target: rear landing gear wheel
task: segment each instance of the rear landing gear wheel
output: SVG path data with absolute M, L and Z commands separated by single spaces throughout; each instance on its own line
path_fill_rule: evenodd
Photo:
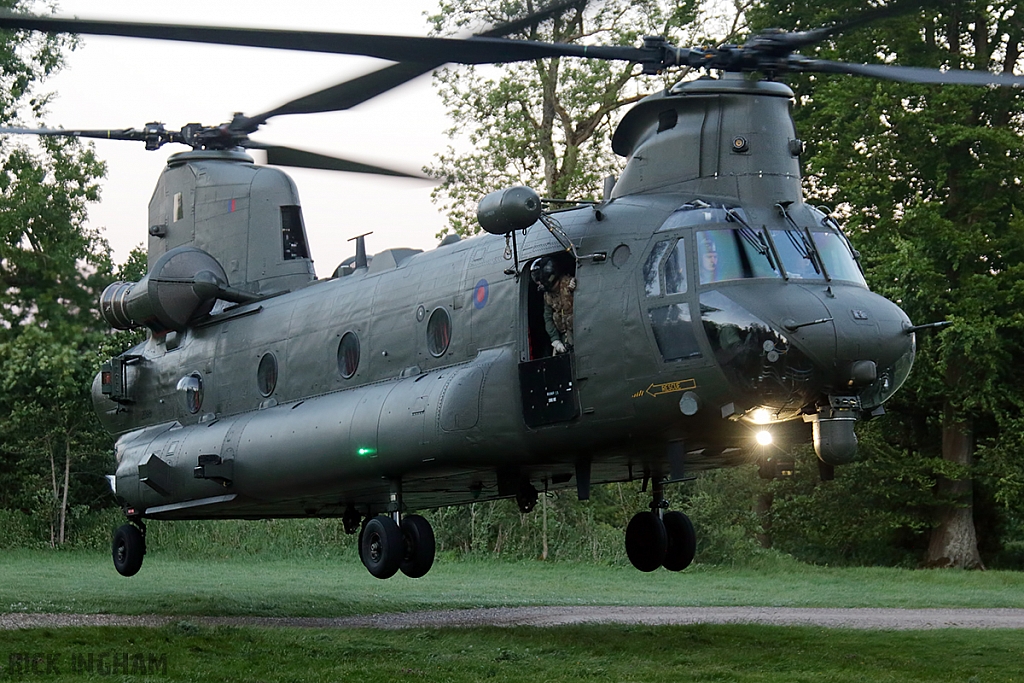
M 663 522 L 666 530 L 668 543 L 663 565 L 669 571 L 679 571 L 684 569 L 692 563 L 696 550 L 696 535 L 691 521 L 684 513 L 677 511 L 672 511 L 664 513 Z
M 114 532 L 112 546 L 113 563 L 118 573 L 126 577 L 133 576 L 140 570 L 146 550 L 144 537 L 139 528 L 131 524 L 124 524 Z
M 389 517 L 381 516 L 376 516 L 367 521 L 360 536 L 360 557 L 364 565 L 374 577 L 382 579 L 390 578 L 397 572 L 403 559 L 404 549 L 402 534 L 396 522 Z
M 627 556 L 634 567 L 644 572 L 652 572 L 661 566 L 665 559 L 668 546 L 668 539 L 665 525 L 656 513 L 648 511 L 637 513 L 631 520 L 626 528 L 625 541 Z
M 411 578 L 419 578 L 423 576 L 431 569 L 435 556 L 435 538 L 430 523 L 420 515 L 408 515 L 403 517 L 400 527 L 403 539 L 404 554 L 400 566 L 402 573 Z

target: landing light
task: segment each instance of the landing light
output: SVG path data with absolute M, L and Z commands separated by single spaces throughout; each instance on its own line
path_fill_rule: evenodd
M 773 440 L 771 433 L 765 430 L 762 430 L 756 434 L 756 440 L 759 445 L 763 446 L 767 446 L 772 444 Z
M 756 408 L 751 414 L 751 420 L 756 424 L 769 424 L 772 420 L 772 413 L 766 408 Z

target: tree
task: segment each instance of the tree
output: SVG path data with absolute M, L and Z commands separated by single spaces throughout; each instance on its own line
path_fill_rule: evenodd
M 39 513 L 49 521 L 51 545 L 65 542 L 72 510 L 97 503 L 97 495 L 107 487 L 99 473 L 109 468 L 110 441 L 93 417 L 89 393 L 99 354 L 108 337 L 99 325 L 97 295 L 114 277 L 107 244 L 85 225 L 87 203 L 98 200 L 98 183 L 105 169 L 92 150 L 71 139 L 22 140 L 4 136 L 0 141 L 0 399 L 0 505 Z M 0 124 L 42 125 L 50 95 L 39 93 L 39 84 L 62 65 L 62 53 L 75 45 L 73 39 L 22 32 L 0 32 Z M 0 6 L 26 11 L 33 9 L 30 3 L 0 1 Z M 79 475 L 87 475 L 88 483 L 72 488 L 72 481 Z
M 665 84 L 656 78 L 642 78 L 636 65 L 590 60 L 553 58 L 498 67 L 449 67 L 435 73 L 435 82 L 454 124 L 448 135 L 454 139 L 463 137 L 473 148 L 465 153 L 450 147 L 427 172 L 443 181 L 432 196 L 449 215 L 450 230 L 460 234 L 476 233 L 475 206 L 481 197 L 494 190 L 518 184 L 531 185 L 546 198 L 598 198 L 602 179 L 618 170 L 609 146 L 617 111 Z M 699 43 L 700 0 L 685 0 L 671 5 L 652 0 L 610 0 L 591 4 L 582 0 L 577 8 L 510 37 L 556 42 L 640 45 L 643 35 L 663 35 L 678 45 Z M 472 25 L 502 23 L 535 11 L 542 4 L 534 0 L 474 3 L 463 0 L 446 0 L 432 20 L 435 34 L 449 34 Z
M 1024 349 L 1024 328 L 1020 310 L 1024 264 L 1024 223 L 1020 216 L 1024 163 L 1021 124 L 1024 102 L 1019 89 L 911 85 L 854 77 L 814 75 L 793 79 L 798 130 L 813 131 L 804 159 L 813 198 L 829 202 L 846 214 L 851 238 L 863 254 L 872 288 L 899 303 L 916 323 L 950 320 L 955 325 L 933 336 L 919 335 L 918 362 L 910 381 L 889 405 L 892 441 L 910 457 L 930 458 L 934 470 L 937 511 L 925 560 L 929 566 L 981 567 L 975 519 L 978 443 L 988 452 L 1001 453 L 1020 423 L 1024 401 L 1022 369 L 1014 360 Z M 818 47 L 821 57 L 845 60 L 1000 71 L 1020 70 L 1024 20 L 1014 3 L 956 0 L 878 22 Z M 748 15 L 752 26 L 816 26 L 854 15 L 861 6 L 853 2 L 821 3 L 798 0 L 766 0 Z

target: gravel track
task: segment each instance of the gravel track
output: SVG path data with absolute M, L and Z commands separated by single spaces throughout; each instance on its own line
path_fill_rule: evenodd
M 14 613 L 0 614 L 0 630 L 93 626 L 158 627 L 183 621 L 200 625 L 311 628 L 374 628 L 378 629 L 470 627 L 487 626 L 509 627 L 522 626 L 549 627 L 576 624 L 631 624 L 635 625 L 710 624 L 731 624 L 798 625 L 823 627 L 886 630 L 906 630 L 952 628 L 988 629 L 995 628 L 1024 629 L 1024 609 L 927 609 L 729 607 L 529 607 L 444 610 L 334 618 L 299 617 L 193 617 L 152 615 L 66 614 L 32 614 Z

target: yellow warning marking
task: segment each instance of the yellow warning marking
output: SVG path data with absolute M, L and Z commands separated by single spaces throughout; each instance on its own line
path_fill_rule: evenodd
M 697 388 L 695 380 L 691 378 L 672 382 L 657 384 L 651 384 L 643 393 L 652 396 L 657 396 L 689 390 Z

